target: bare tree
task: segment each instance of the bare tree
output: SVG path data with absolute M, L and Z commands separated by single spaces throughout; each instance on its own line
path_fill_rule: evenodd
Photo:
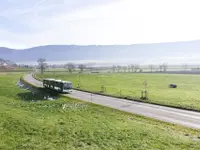
M 86 67 L 84 64 L 79 64 L 78 67 L 79 68 L 82 73 Z
M 140 69 L 139 65 L 137 64 L 134 65 L 134 68 L 136 73 L 138 69 Z
M 46 61 L 46 59 L 42 58 L 40 58 L 36 61 L 38 62 L 38 66 L 41 72 L 41 74 L 43 74 L 46 67 L 47 67 L 47 63 L 45 63 Z
M 132 72 L 134 72 L 134 70 L 135 66 L 133 65 L 130 66 Z
M 0 59 L 0 68 L 3 68 L 4 66 L 4 64 L 5 60 L 1 58 Z
M 112 67 L 113 73 L 115 73 L 117 67 L 114 65 Z
M 159 71 L 159 67 L 155 67 L 155 71 L 158 72 Z
M 149 67 L 152 73 L 154 68 L 154 67 L 151 63 L 151 65 L 149 65 Z
M 183 65 L 184 70 L 187 70 L 188 69 L 188 65 L 186 64 Z
M 131 66 L 127 66 L 128 72 L 131 72 Z
M 67 63 L 69 64 L 65 64 L 65 68 L 67 68 L 67 69 L 71 74 L 75 68 L 75 64 L 71 63 Z
M 124 72 L 126 72 L 127 68 L 126 66 L 121 67 L 123 68 Z
M 118 65 L 117 68 L 118 72 L 122 71 L 121 70 L 121 66 Z
M 164 65 L 159 65 L 160 72 L 162 72 L 163 66 Z
M 167 71 L 168 65 L 167 64 L 163 64 L 163 71 L 166 72 Z

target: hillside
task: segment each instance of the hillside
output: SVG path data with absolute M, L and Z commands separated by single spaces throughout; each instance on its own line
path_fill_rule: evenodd
M 162 61 L 168 61 L 168 62 L 172 61 L 193 62 L 198 63 L 200 59 L 199 57 L 197 57 L 200 53 L 199 48 L 200 50 L 200 41 L 192 41 L 188 42 L 179 42 L 171 43 L 149 44 L 122 45 L 99 46 L 93 45 L 89 46 L 67 45 L 52 45 L 35 47 L 27 49 L 19 50 L 12 49 L 0 47 L 0 58 L 10 60 L 16 62 L 25 62 L 36 61 L 40 57 L 44 57 L 49 61 L 84 60 L 121 60 L 141 62 L 146 61 L 144 62 L 151 63 L 157 61 L 157 62 Z
M 136 115 L 123 112 L 109 108 L 77 100 L 67 97 L 66 98 L 62 97 L 54 101 L 46 101 L 42 99 L 44 95 L 27 91 L 16 86 L 16 82 L 23 74 L 5 73 L 7 74 L 0 74 L 0 134 L 0 149 L 3 150 L 79 150 L 104 150 L 123 149 L 127 150 L 132 149 L 162 149 L 179 150 L 190 149 L 199 150 L 200 144 L 200 132 L 196 130 L 191 129 L 147 118 Z

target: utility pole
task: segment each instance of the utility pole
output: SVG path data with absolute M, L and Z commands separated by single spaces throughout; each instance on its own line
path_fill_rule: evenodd
M 148 85 L 147 81 L 146 80 L 143 82 L 144 88 L 141 93 L 141 98 L 144 99 L 148 99 L 147 85 Z
M 78 74 L 78 83 L 77 88 L 81 89 L 80 88 L 80 74 Z

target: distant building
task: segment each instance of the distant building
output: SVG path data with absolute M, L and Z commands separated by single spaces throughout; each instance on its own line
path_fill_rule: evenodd
M 8 61 L 1 59 L 0 67 L 0 71 L 7 71 L 16 69 L 16 64 L 10 61 Z

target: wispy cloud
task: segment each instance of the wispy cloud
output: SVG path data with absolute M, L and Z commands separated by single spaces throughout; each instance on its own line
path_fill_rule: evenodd
M 162 42 L 192 40 L 200 39 L 200 24 L 199 17 L 200 11 L 198 7 L 200 3 L 198 0 L 170 0 L 166 1 L 154 0 L 151 1 L 147 0 L 94 0 L 36 0 L 6 0 L 1 2 L 0 3 L 0 46 L 17 47 L 17 46 L 28 47 L 49 44 L 100 44 L 124 44 Z

